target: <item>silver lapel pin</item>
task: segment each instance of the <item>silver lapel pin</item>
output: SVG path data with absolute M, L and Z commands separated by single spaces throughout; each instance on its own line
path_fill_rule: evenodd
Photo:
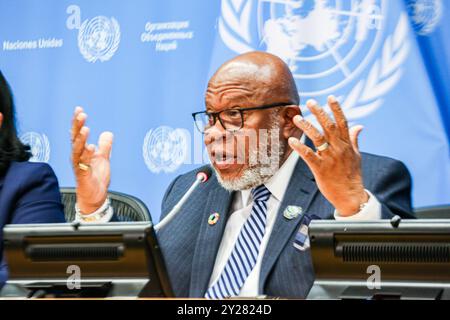
M 286 219 L 291 220 L 296 218 L 303 213 L 303 211 L 302 207 L 298 206 L 290 205 L 285 208 L 283 215 Z

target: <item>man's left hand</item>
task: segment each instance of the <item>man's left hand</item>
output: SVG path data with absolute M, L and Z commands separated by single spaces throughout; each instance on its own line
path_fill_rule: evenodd
M 353 127 L 349 130 L 347 121 L 339 104 L 331 95 L 328 99 L 328 104 L 333 113 L 335 121 L 331 119 L 325 111 L 313 100 L 307 101 L 307 106 L 323 128 L 323 134 L 309 122 L 300 116 L 293 117 L 294 124 L 304 132 L 312 141 L 316 147 L 316 151 L 301 143 L 298 139 L 293 137 L 289 138 L 289 144 L 301 157 L 312 171 L 319 189 L 323 195 L 335 208 L 341 216 L 350 216 L 359 212 L 361 205 L 367 202 L 369 198 L 364 187 L 361 169 L 361 157 L 358 146 L 358 135 L 364 127 L 360 126 Z

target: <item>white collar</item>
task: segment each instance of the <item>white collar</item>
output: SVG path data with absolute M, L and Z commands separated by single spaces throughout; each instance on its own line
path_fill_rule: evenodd
M 299 157 L 297 152 L 293 150 L 289 156 L 283 164 L 269 180 L 264 184 L 271 193 L 278 201 L 282 200 L 296 165 Z M 251 196 L 251 189 L 240 190 L 240 194 L 242 201 L 242 207 L 245 207 L 252 201 Z M 303 144 L 305 140 L 304 134 L 300 140 Z

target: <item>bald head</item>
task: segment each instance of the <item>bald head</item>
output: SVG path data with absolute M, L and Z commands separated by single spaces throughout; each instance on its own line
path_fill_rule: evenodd
M 221 66 L 212 77 L 208 83 L 207 96 L 208 101 L 208 95 L 218 95 L 221 99 L 226 98 L 221 93 L 229 93 L 233 96 L 241 94 L 243 99 L 249 99 L 258 104 L 266 104 L 286 102 L 290 102 L 299 105 L 299 97 L 295 82 L 291 73 L 287 65 L 278 57 L 268 53 L 262 52 L 250 52 L 238 56 L 228 61 Z M 231 90 L 236 89 L 235 95 Z
M 209 81 L 205 102 L 208 116 L 204 138 L 212 164 L 218 175 L 219 181 L 223 187 L 229 190 L 245 190 L 262 184 L 270 177 L 287 158 L 292 150 L 288 146 L 287 139 L 292 136 L 300 137 L 300 132 L 292 120 L 294 116 L 300 114 L 299 101 L 299 95 L 292 75 L 287 65 L 279 58 L 271 54 L 260 52 L 250 52 L 236 57 L 222 65 Z M 266 134 L 270 131 L 270 137 Z

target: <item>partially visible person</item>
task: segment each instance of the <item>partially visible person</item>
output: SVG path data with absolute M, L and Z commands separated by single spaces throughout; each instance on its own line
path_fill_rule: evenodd
M 44 163 L 32 163 L 28 161 L 31 156 L 30 148 L 22 143 L 18 138 L 15 123 L 15 111 L 11 89 L 0 71 L 0 289 L 6 281 L 8 275 L 7 264 L 3 256 L 3 227 L 8 224 L 51 223 L 65 222 L 64 213 L 60 195 L 58 181 L 51 167 Z

